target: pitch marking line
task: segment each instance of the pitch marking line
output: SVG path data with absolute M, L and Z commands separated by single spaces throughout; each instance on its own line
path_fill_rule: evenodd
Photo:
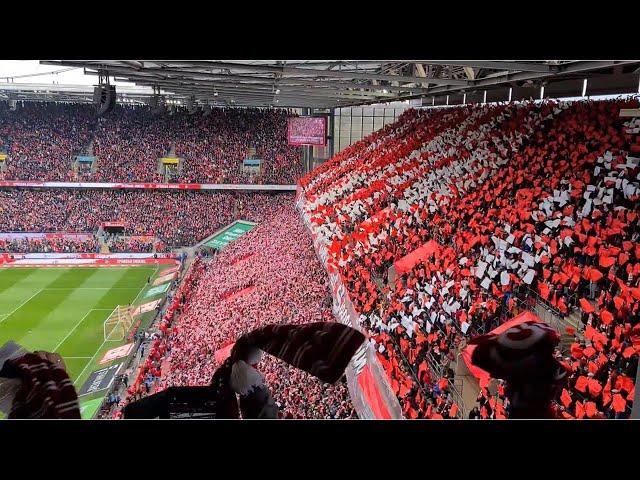
M 58 344 L 53 350 L 53 352 L 57 352 L 56 351 L 76 329 L 84 320 L 93 310 L 89 310 L 80 320 L 67 334 Z
M 30 297 L 22 303 L 12 311 L 4 316 L 4 318 L 0 319 L 0 323 L 4 321 L 29 302 L 30 301 L 37 295 L 43 291 L 43 289 L 40 289 Z

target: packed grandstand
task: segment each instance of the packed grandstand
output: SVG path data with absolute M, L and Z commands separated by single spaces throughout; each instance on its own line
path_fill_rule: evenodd
M 124 182 L 159 182 L 164 178 L 157 170 L 158 159 L 171 153 L 183 161 L 178 172 L 171 176 L 172 181 L 186 183 L 244 183 L 293 184 L 302 172 L 298 149 L 286 145 L 286 120 L 292 114 L 285 110 L 229 109 L 221 108 L 212 110 L 208 115 L 192 115 L 183 110 L 171 115 L 157 115 L 148 107 L 118 105 L 107 117 L 95 118 L 91 105 L 47 103 L 27 103 L 17 110 L 10 110 L 5 102 L 0 108 L 2 120 L 0 135 L 0 150 L 21 161 L 8 162 L 6 169 L 0 171 L 0 180 Z M 248 158 L 251 154 L 263 160 L 263 167 L 258 178 L 250 178 L 250 174 L 243 171 L 238 159 Z M 72 163 L 75 155 L 91 154 L 97 158 L 96 165 L 82 169 L 74 169 Z
M 194 249 L 184 272 L 152 328 L 139 359 L 118 396 L 109 396 L 98 416 L 119 419 L 124 405 L 170 386 L 206 385 L 226 357 L 217 355 L 244 333 L 265 325 L 335 321 L 334 278 L 339 279 L 380 370 L 378 382 L 391 393 L 383 409 L 388 416 L 416 419 L 469 418 L 508 419 L 510 407 L 503 382 L 474 374 L 464 359 L 470 338 L 490 332 L 526 310 L 546 312 L 562 338 L 555 354 L 570 373 L 555 399 L 555 407 L 560 418 L 629 418 L 633 404 L 640 341 L 640 120 L 620 118 L 620 110 L 640 107 L 637 97 L 606 100 L 502 102 L 407 110 L 398 120 L 356 142 L 304 176 L 298 148 L 286 144 L 287 117 L 294 114 L 284 109 L 214 109 L 206 115 L 183 112 L 159 116 L 146 107 L 120 106 L 96 120 L 87 106 L 61 103 L 26 103 L 13 111 L 0 102 L 0 150 L 10 158 L 0 174 L 5 185 L 0 192 L 0 252 L 8 255 L 43 252 L 68 253 L 167 253 L 192 248 L 240 218 L 257 226 L 218 252 Z M 268 356 L 258 363 L 283 418 L 357 418 L 360 406 L 346 377 L 332 386 Z M 219 183 L 297 185 L 297 193 L 7 186 L 14 181 Z M 181 159 L 180 168 L 167 177 L 158 171 L 158 158 L 171 155 Z M 237 159 L 249 157 L 251 151 L 264 162 L 259 175 L 244 171 Z M 72 160 L 83 153 L 97 157 L 91 169 L 77 170 Z M 123 224 L 117 235 L 102 232 L 109 221 Z

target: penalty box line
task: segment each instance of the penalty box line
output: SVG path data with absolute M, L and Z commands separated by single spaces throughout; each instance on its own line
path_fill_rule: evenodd
M 41 289 L 36 292 L 30 297 L 9 313 L 7 314 L 2 318 L 0 318 L 0 323 L 1 323 L 11 316 L 30 301 L 36 296 L 41 293 L 44 289 Z
M 71 335 L 83 322 L 90 313 L 94 311 L 111 311 L 111 309 L 90 309 L 74 326 L 67 334 L 58 344 L 53 351 L 54 353 Z M 91 358 L 89 357 L 65 357 L 68 358 Z

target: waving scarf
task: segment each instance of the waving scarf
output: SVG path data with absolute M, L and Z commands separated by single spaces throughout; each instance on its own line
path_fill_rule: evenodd
M 241 336 L 235 343 L 229 356 L 214 374 L 209 387 L 202 387 L 195 393 L 213 400 L 207 405 L 211 414 L 206 418 L 277 418 L 278 410 L 261 374 L 255 368 L 263 352 L 270 354 L 297 368 L 305 371 L 327 383 L 334 383 L 340 379 L 352 357 L 365 340 L 364 335 L 356 330 L 339 323 L 319 322 L 303 325 L 268 325 Z M 154 397 L 160 398 L 166 391 L 130 404 L 124 410 L 124 418 L 151 418 L 168 415 L 165 404 L 159 409 L 154 402 Z M 165 395 L 161 401 L 172 396 Z M 185 398 L 184 388 L 180 393 Z
M 35 419 L 39 418 L 54 419 L 81 419 L 76 391 L 61 361 L 56 361 L 43 352 L 27 353 L 17 358 L 11 359 L 4 362 L 0 376 L 7 378 L 22 379 L 20 387 L 13 399 L 8 417 L 12 419 Z

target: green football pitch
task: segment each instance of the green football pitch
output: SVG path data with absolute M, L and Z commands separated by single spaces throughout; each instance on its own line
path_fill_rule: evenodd
M 11 268 L 0 269 L 0 346 L 10 339 L 31 351 L 40 350 L 59 353 L 63 358 L 69 374 L 78 390 L 93 371 L 107 365 L 97 365 L 104 353 L 108 350 L 128 342 L 124 341 L 105 341 L 103 323 L 118 305 L 139 304 L 160 298 L 164 293 L 148 295 L 151 286 L 147 282 L 148 277 L 157 278 L 158 267 L 138 266 L 139 267 Z M 148 318 L 155 312 L 150 312 L 144 315 Z M 97 398 L 93 395 L 86 401 Z

